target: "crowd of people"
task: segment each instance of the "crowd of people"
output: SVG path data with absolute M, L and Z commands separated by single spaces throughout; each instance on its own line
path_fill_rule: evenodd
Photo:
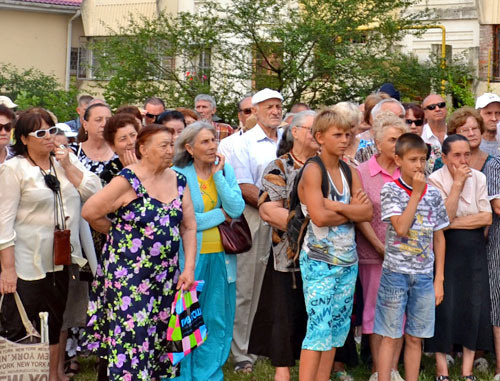
M 235 372 L 252 373 L 258 356 L 268 357 L 275 370 L 274 381 L 289 381 L 298 359 L 300 381 L 354 381 L 348 369 L 359 362 L 354 337 L 362 334 L 362 353 L 372 368 L 370 381 L 402 381 L 398 363 L 403 358 L 405 380 L 418 381 L 422 353 L 435 354 L 435 381 L 450 380 L 448 365 L 458 357 L 462 358 L 462 381 L 475 381 L 474 368 L 485 363 L 485 352 L 496 354 L 495 381 L 500 379 L 500 137 L 496 134 L 500 116 L 500 97 L 490 92 L 477 97 L 476 107 L 461 107 L 448 116 L 446 99 L 431 93 L 420 103 L 400 103 L 400 93 L 388 83 L 359 105 L 345 101 L 316 111 L 298 102 L 283 116 L 283 95 L 268 88 L 244 97 L 238 104 L 238 126 L 219 122 L 215 99 L 206 93 L 196 96 L 193 108 L 167 109 L 161 98 L 148 98 L 142 109 L 127 104 L 114 111 L 105 101 L 84 95 L 79 98 L 76 119 L 60 124 L 50 110 L 39 108 L 17 111 L 12 100 L 0 105 L 0 222 L 0 293 L 5 295 L 0 318 L 0 334 L 14 342 L 26 336 L 13 295 L 17 291 L 30 319 L 40 329 L 39 312 L 49 311 L 50 381 L 68 381 L 79 372 L 78 356 L 95 354 L 97 380 L 224 380 L 223 367 L 232 353 Z M 174 367 L 167 355 L 167 332 L 175 291 L 190 289 L 196 279 L 205 281 L 199 300 L 208 334 L 206 341 Z M 252 249 L 238 255 L 226 253 L 218 226 L 244 215 L 252 235 Z M 289 229 L 293 220 L 301 223 L 298 236 Z M 69 257 L 61 261 L 62 251 Z

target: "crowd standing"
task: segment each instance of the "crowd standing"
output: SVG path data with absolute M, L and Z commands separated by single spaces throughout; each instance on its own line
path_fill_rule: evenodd
M 84 95 L 78 99 L 77 118 L 60 124 L 49 110 L 38 108 L 15 112 L 16 105 L 7 97 L 0 97 L 0 222 L 0 293 L 6 295 L 0 316 L 1 335 L 15 341 L 25 336 L 13 295 L 17 291 L 31 320 L 40 329 L 39 312 L 49 311 L 50 381 L 68 381 L 79 372 L 78 356 L 95 354 L 97 380 L 224 380 L 222 368 L 232 354 L 235 372 L 252 373 L 259 355 L 269 358 L 275 370 L 274 381 L 290 381 L 290 369 L 299 360 L 300 381 L 352 381 L 348 366 L 358 363 L 354 334 L 362 334 L 362 346 L 371 359 L 371 381 L 417 381 L 423 352 L 436 355 L 435 381 L 449 381 L 448 363 L 462 357 L 461 380 L 475 381 L 474 370 L 488 350 L 496 355 L 495 381 L 500 381 L 500 136 L 496 133 L 500 120 L 500 97 L 490 92 L 477 97 L 475 108 L 463 107 L 448 115 L 446 98 L 431 93 L 420 103 L 400 103 L 400 94 L 392 84 L 385 84 L 360 105 L 343 102 L 313 112 L 305 103 L 297 103 L 283 116 L 283 95 L 269 88 L 244 96 L 237 105 L 239 125 L 234 126 L 221 122 L 213 96 L 199 93 L 191 108 L 170 109 L 159 97 L 148 98 L 141 108 L 124 104 L 114 112 L 103 100 Z M 167 355 L 166 338 L 175 290 L 188 290 L 197 279 L 205 282 L 199 301 L 208 333 L 206 342 L 174 366 Z M 218 226 L 243 215 L 252 234 L 252 249 L 237 255 L 226 253 Z M 69 231 L 70 262 L 61 264 L 54 250 L 61 231 Z M 290 227 L 299 217 L 301 226 L 297 235 Z M 399 371 L 400 357 L 404 365 L 404 380 Z

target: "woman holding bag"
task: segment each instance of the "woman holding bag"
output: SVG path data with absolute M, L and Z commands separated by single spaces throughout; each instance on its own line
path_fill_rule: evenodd
M 0 275 L 0 293 L 9 294 L 18 291 L 29 318 L 39 330 L 40 324 L 39 312 L 49 311 L 50 381 L 58 380 L 57 374 L 59 337 L 68 289 L 68 267 L 56 264 L 54 249 L 55 223 L 57 214 L 63 213 L 67 229 L 71 231 L 69 242 L 72 248 L 71 257 L 73 263 L 83 266 L 85 262 L 82 256 L 79 237 L 81 199 L 85 200 L 101 188 L 98 177 L 85 169 L 68 149 L 54 146 L 54 137 L 58 130 L 47 111 L 40 108 L 33 108 L 21 114 L 15 126 L 15 144 L 13 148 L 15 156 L 0 167 L 0 187 L 3 191 L 0 207 L 0 218 L 2 225 L 0 232 L 0 260 L 2 271 Z M 14 341 L 25 336 L 24 327 L 19 317 L 13 296 L 9 295 L 4 302 L 2 310 L 2 322 L 7 338 Z
M 218 154 L 214 128 L 206 122 L 195 122 L 182 131 L 176 142 L 176 154 L 174 158 L 174 169 L 186 176 L 194 206 L 197 225 L 197 258 L 195 272 L 195 279 L 205 281 L 204 289 L 199 299 L 206 327 L 209 334 L 204 344 L 181 361 L 181 377 L 177 380 L 223 380 L 222 368 L 229 354 L 232 337 L 236 298 L 236 256 L 225 254 L 218 227 L 222 223 L 238 217 L 242 214 L 245 205 L 231 165 L 225 163 L 224 156 Z M 184 265 L 184 258 L 181 250 L 180 266 Z

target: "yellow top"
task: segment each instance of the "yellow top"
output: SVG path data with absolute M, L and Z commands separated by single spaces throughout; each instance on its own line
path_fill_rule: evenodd
M 218 227 L 214 227 L 203 231 L 200 254 L 223 252 L 223 248 Z M 217 201 L 217 192 L 213 176 L 206 180 L 203 180 L 198 177 L 198 181 L 204 205 L 204 212 L 207 212 L 215 208 Z

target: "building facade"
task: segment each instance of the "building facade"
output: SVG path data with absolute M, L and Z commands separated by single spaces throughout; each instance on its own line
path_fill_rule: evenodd
M 500 0 L 419 0 L 411 9 L 418 11 L 429 9 L 435 18 L 431 23 L 444 26 L 446 36 L 447 56 L 452 55 L 461 58 L 475 67 L 478 80 L 476 87 L 476 93 L 481 94 L 487 91 L 500 93 Z M 422 60 L 427 59 L 432 52 L 441 53 L 442 31 L 436 27 L 425 32 L 421 37 L 407 36 L 402 43 L 403 49 L 416 55 Z

